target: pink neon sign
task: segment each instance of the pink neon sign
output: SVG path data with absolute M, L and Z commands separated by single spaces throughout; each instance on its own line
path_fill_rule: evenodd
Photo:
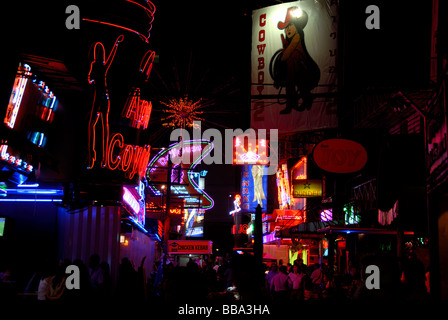
M 134 216 L 138 222 L 142 225 L 144 225 L 145 221 L 145 206 L 140 199 L 136 194 L 136 190 L 131 190 L 126 187 L 123 187 L 123 192 L 122 199 L 125 206 L 132 216 Z

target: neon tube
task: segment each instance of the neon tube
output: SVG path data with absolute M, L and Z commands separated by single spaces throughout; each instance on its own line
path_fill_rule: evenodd
M 188 145 L 193 145 L 199 143 L 204 143 L 208 145 L 202 150 L 201 154 L 196 160 L 195 158 L 187 171 L 187 176 L 190 183 L 197 192 L 205 197 L 210 202 L 209 206 L 201 207 L 206 210 L 211 209 L 214 205 L 214 200 L 202 189 L 198 186 L 194 180 L 192 180 L 194 172 L 192 171 L 202 159 L 206 157 L 211 151 L 214 147 L 213 143 L 209 141 L 205 140 L 190 140 L 182 142 L 183 146 Z M 172 144 L 166 149 L 163 149 L 156 154 L 149 163 L 147 167 L 147 176 L 149 183 L 150 181 L 149 174 L 153 168 L 154 164 L 164 155 L 179 146 L 180 142 L 176 142 Z M 149 184 L 149 188 L 153 191 L 155 195 L 161 195 L 161 192 Z
M 102 21 L 95 20 L 84 18 L 81 20 L 85 21 L 97 23 L 107 25 L 125 30 L 136 34 L 140 37 L 147 43 L 149 42 L 149 39 L 142 34 L 132 29 L 128 28 L 115 24 Z
M 31 74 L 30 72 L 31 68 L 29 65 L 25 64 L 23 67 L 23 75 L 19 74 L 22 68 L 19 64 L 19 71 L 16 76 L 15 81 L 11 95 L 10 101 L 8 105 L 6 116 L 4 122 L 8 127 L 13 128 L 16 120 L 21 103 L 25 89 L 27 84 L 28 78 Z
M 123 201 L 128 204 L 135 214 L 136 215 L 138 216 L 140 212 L 140 206 L 139 202 L 135 199 L 134 195 L 125 187 L 123 187 Z
M 62 199 L 0 199 L 0 202 L 62 202 Z

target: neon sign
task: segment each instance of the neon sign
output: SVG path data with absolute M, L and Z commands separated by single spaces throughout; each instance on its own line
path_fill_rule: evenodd
M 170 208 L 169 213 L 171 214 L 178 215 L 182 214 L 182 209 L 180 208 Z
M 233 203 L 234 203 L 234 210 L 230 211 L 229 214 L 230 215 L 232 215 L 236 213 L 241 211 L 241 197 L 238 193 L 236 196 L 235 194 L 235 199 Z
M 4 122 L 9 128 L 14 128 L 15 123 L 20 106 L 28 79 L 31 75 L 31 67 L 25 63 L 23 66 L 20 63 L 17 76 L 16 75 L 11 95 L 8 105 L 6 114 Z
M 134 213 L 134 214 L 138 215 L 140 211 L 140 207 L 139 202 L 135 199 L 134 195 L 130 192 L 128 188 L 124 187 L 123 188 L 123 201 L 128 204 Z
M 110 99 L 107 84 L 107 73 L 114 59 L 119 45 L 125 37 L 121 34 L 116 40 L 106 60 L 104 45 L 100 42 L 94 43 L 94 53 L 88 76 L 88 82 L 95 85 L 95 90 L 89 124 L 89 150 L 88 169 L 92 169 L 95 164 L 97 158 L 96 141 L 96 128 L 98 121 L 101 121 L 102 144 L 102 159 L 101 163 L 102 167 L 111 170 L 119 170 L 124 172 L 126 178 L 133 179 L 136 174 L 141 178 L 144 174 L 150 158 L 150 145 L 138 146 L 125 143 L 122 133 L 114 133 L 109 136 L 109 123 Z M 140 88 L 132 88 L 131 92 L 124 106 L 122 116 L 132 120 L 132 127 L 139 129 L 146 129 L 148 124 L 152 107 L 150 102 L 140 99 Z M 154 51 L 147 51 L 143 57 L 138 71 L 143 74 L 148 79 L 154 57 Z
M 134 219 L 131 220 L 142 227 L 144 225 L 145 221 L 145 205 L 141 202 L 143 202 L 141 198 L 134 193 L 138 192 L 134 189 L 134 190 L 128 188 L 124 186 L 123 188 L 123 192 L 122 199 L 124 203 L 127 206 L 125 206 L 134 218 Z
M 322 210 L 320 214 L 321 220 L 322 221 L 331 221 L 333 220 L 332 209 L 326 209 Z
M 103 165 L 104 165 L 109 136 L 109 119 L 110 103 L 107 85 L 107 73 L 114 59 L 119 43 L 123 41 L 124 36 L 120 35 L 116 40 L 114 45 L 108 56 L 107 61 L 105 58 L 105 50 L 104 45 L 100 42 L 95 42 L 93 51 L 94 53 L 87 79 L 89 84 L 94 84 L 94 89 L 95 89 L 91 112 L 89 123 L 89 130 L 88 134 L 89 140 L 89 154 L 88 167 L 89 169 L 93 168 L 96 158 L 96 126 L 99 120 L 101 120 L 102 137 Z M 97 60 L 97 55 L 99 56 Z
M 277 172 L 277 177 L 276 181 L 278 190 L 278 200 L 280 209 L 286 209 L 290 208 L 291 202 L 291 197 L 289 177 L 287 166 L 286 164 L 282 164 L 278 171 Z
M 113 170 L 117 169 L 124 172 L 127 179 L 132 179 L 136 173 L 140 178 L 144 175 L 150 155 L 150 146 L 146 145 L 143 147 L 125 144 L 123 136 L 119 133 L 116 133 L 111 136 L 107 149 L 105 165 L 108 169 Z
M 269 164 L 269 160 L 267 156 L 267 139 L 258 139 L 251 138 L 247 135 L 241 135 L 234 138 L 234 154 L 233 163 L 238 165 L 245 164 L 253 164 L 264 165 Z
M 152 103 L 145 100 L 140 99 L 140 88 L 132 88 L 130 95 L 127 100 L 124 107 L 122 116 L 132 120 L 131 126 L 137 129 L 146 129 L 148 125 L 152 109 Z
M 293 197 L 296 198 L 320 197 L 322 197 L 323 193 L 322 192 L 322 181 L 320 180 L 312 179 L 314 180 L 308 179 L 299 179 L 297 180 L 293 180 Z
M 32 80 L 32 84 L 30 87 L 28 80 L 32 75 L 31 68 L 28 64 L 19 64 L 18 70 L 15 78 L 6 113 L 4 123 L 8 128 L 18 130 L 20 133 L 22 129 L 16 126 L 22 127 L 24 126 L 17 123 L 19 112 L 26 114 L 30 112 L 29 109 L 32 106 L 34 114 L 36 108 L 38 108 L 36 115 L 42 120 L 46 122 L 51 122 L 56 103 L 56 97 L 46 84 L 42 81 Z M 14 166 L 18 169 L 28 172 L 33 171 L 33 166 L 20 157 L 14 150 L 8 150 L 9 146 L 6 143 L 0 146 L 0 159 Z M 47 138 L 47 133 L 39 131 L 31 131 L 27 125 L 26 130 L 27 138 L 34 144 L 41 148 L 45 145 Z M 29 98 L 23 103 L 25 92 Z
M 256 165 L 244 165 L 242 170 L 241 193 L 241 212 L 245 212 L 254 211 L 257 204 L 260 204 L 264 211 L 267 207 L 266 197 L 267 187 L 267 177 L 264 173 L 266 166 Z
M 241 234 L 247 234 L 248 232 L 249 226 L 246 224 L 240 224 L 239 227 L 238 233 Z
M 109 26 L 130 32 L 135 34 L 139 36 L 144 42 L 149 43 L 150 31 L 152 28 L 152 24 L 154 20 L 154 15 L 156 8 L 152 2 L 148 0 L 144 1 L 145 5 L 143 5 L 134 1 L 128 0 L 124 0 L 127 2 L 134 5 L 138 6 L 144 10 L 149 20 L 147 30 L 147 36 L 141 33 L 134 29 L 129 28 L 122 25 L 100 20 L 85 18 L 81 20 L 88 22 L 96 23 Z
M 183 188 L 172 186 L 172 190 L 177 190 L 178 193 L 188 192 L 189 201 L 193 200 L 199 203 L 201 208 L 207 210 L 214 206 L 214 201 L 199 185 L 195 180 L 195 176 L 196 172 L 193 171 L 199 162 L 210 153 L 214 146 L 212 142 L 205 140 L 188 140 L 172 144 L 167 148 L 160 151 L 151 159 L 148 165 L 146 174 L 148 182 L 156 180 L 159 173 L 159 168 L 166 166 L 168 162 L 168 157 L 172 156 L 171 161 L 179 164 L 186 154 L 180 155 L 180 150 L 187 152 L 187 150 L 191 152 L 188 156 L 194 158 L 187 170 L 187 177 L 189 184 L 188 186 L 182 186 Z M 162 191 L 150 182 L 149 187 L 155 195 L 162 195 Z M 192 198 L 191 194 L 195 193 L 199 194 L 200 198 Z M 196 149 L 197 145 L 201 149 Z M 192 152 L 197 150 L 201 152 Z M 166 177 L 166 173 L 162 174 Z M 182 165 L 186 165 L 183 162 Z
M 264 235 L 263 236 L 263 243 L 266 244 L 264 243 L 269 243 L 277 240 L 281 238 L 276 237 L 275 234 L 277 232 L 271 232 L 271 233 Z
M 33 166 L 22 159 L 8 153 L 7 151 L 8 145 L 0 145 L 0 159 L 9 163 L 10 164 L 15 166 L 27 172 L 31 172 L 33 170 Z

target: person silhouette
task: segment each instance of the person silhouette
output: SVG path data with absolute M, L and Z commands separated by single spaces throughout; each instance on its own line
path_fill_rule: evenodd
M 308 14 L 303 10 L 297 7 L 289 7 L 284 21 L 279 21 L 277 25 L 277 29 L 285 30 L 285 35 L 281 35 L 283 48 L 277 51 L 273 56 L 270 63 L 270 73 L 276 88 L 286 87 L 286 108 L 280 111 L 280 114 L 290 114 L 293 108 L 298 111 L 310 110 L 313 100 L 311 90 L 317 86 L 320 79 L 320 70 L 316 62 L 312 59 L 305 46 L 304 29 L 308 21 Z M 302 99 L 301 105 L 299 107 L 299 98 L 298 91 Z
M 92 107 L 89 122 L 89 130 L 88 134 L 89 142 L 88 169 L 92 169 L 97 159 L 96 144 L 96 126 L 99 120 L 101 120 L 102 146 L 102 166 L 105 166 L 106 152 L 109 136 L 109 117 L 110 105 L 109 94 L 107 84 L 107 73 L 113 61 L 119 45 L 125 37 L 121 34 L 116 40 L 107 58 L 104 46 L 101 42 L 96 42 L 93 46 L 93 58 L 90 65 L 90 69 L 88 75 L 88 83 L 94 85 L 94 93 Z

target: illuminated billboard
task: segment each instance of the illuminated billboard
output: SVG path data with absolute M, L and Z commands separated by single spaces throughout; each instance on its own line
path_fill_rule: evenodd
M 279 132 L 294 132 L 337 127 L 336 102 L 337 68 L 336 70 L 338 7 L 337 1 L 325 0 L 304 0 L 302 1 L 290 2 L 254 10 L 252 16 L 251 115 L 251 127 L 255 129 L 279 129 Z
M 206 240 L 168 240 L 168 254 L 212 254 L 212 241 Z
M 293 197 L 296 198 L 322 197 L 322 182 L 321 180 L 313 179 L 297 179 L 293 180 Z
M 155 196 L 161 196 L 167 192 L 166 189 L 167 175 L 168 161 L 172 161 L 171 182 L 172 184 L 170 192 L 177 197 L 184 200 L 183 208 L 198 208 L 206 210 L 211 209 L 214 204 L 213 199 L 204 191 L 204 187 L 201 182 L 203 180 L 198 172 L 193 171 L 199 162 L 210 153 L 213 148 L 213 143 L 205 140 L 189 140 L 178 143 L 171 144 L 168 148 L 165 148 L 158 152 L 149 162 L 147 169 L 146 175 L 148 182 L 148 186 Z
M 122 202 L 123 206 L 129 214 L 129 219 L 135 223 L 143 227 L 145 224 L 145 202 L 144 185 L 142 181 L 138 187 L 127 186 L 123 186 Z
M 184 209 L 185 236 L 188 237 L 202 237 L 204 233 L 203 231 L 204 219 L 204 213 L 205 211 L 201 209 Z
M 243 165 L 242 170 L 241 193 L 241 213 L 250 212 L 254 212 L 259 203 L 263 211 L 266 211 L 267 205 L 267 174 L 266 176 L 267 167 L 260 165 Z
M 248 135 L 240 135 L 234 138 L 234 151 L 233 164 L 241 165 L 248 164 L 261 165 L 265 165 L 269 164 L 269 159 L 267 155 L 268 145 L 268 141 L 265 139 L 259 139 L 253 138 Z
M 279 207 L 281 209 L 289 209 L 292 203 L 291 198 L 290 184 L 289 175 L 288 171 L 287 164 L 282 164 L 278 169 L 276 175 L 276 180 L 278 197 Z
M 38 80 L 33 73 L 30 65 L 20 63 L 13 84 L 3 123 L 8 130 L 12 130 L 10 137 L 14 139 L 3 138 L 0 145 L 0 158 L 4 164 L 8 164 L 12 166 L 16 169 L 25 173 L 31 173 L 36 163 L 32 163 L 33 156 L 30 148 L 23 144 L 23 138 L 26 139 L 38 148 L 42 148 L 46 146 L 48 136 L 49 126 L 53 121 L 55 112 L 57 105 L 57 99 L 55 95 L 44 81 Z

